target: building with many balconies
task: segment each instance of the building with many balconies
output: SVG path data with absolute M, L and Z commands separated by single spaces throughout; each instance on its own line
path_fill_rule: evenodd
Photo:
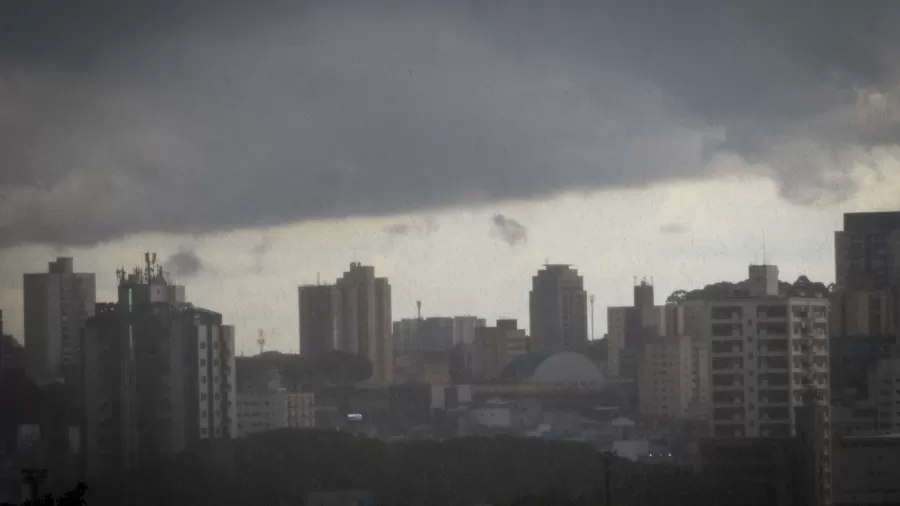
M 750 278 L 745 284 L 746 290 L 732 298 L 709 302 L 710 371 L 712 396 L 710 421 L 712 435 L 719 437 L 797 437 L 800 413 L 814 407 L 816 423 L 806 425 L 815 428 L 814 438 L 804 429 L 806 440 L 815 440 L 815 447 L 821 449 L 821 462 L 830 461 L 830 429 L 829 418 L 830 396 L 829 357 L 829 303 L 828 299 L 783 297 L 778 294 L 777 266 L 750 266 Z M 829 483 L 825 480 L 817 482 L 827 490 Z M 822 496 L 827 497 L 830 493 L 824 489 Z

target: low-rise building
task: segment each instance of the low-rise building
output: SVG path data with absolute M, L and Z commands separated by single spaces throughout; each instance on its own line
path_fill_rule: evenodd
M 237 395 L 238 437 L 242 437 L 250 434 L 285 428 L 315 428 L 315 398 L 313 393 L 290 393 L 285 391 L 275 392 L 242 393 Z
M 486 381 L 497 380 L 505 367 L 514 359 L 527 353 L 530 348 L 530 340 L 524 329 L 518 329 L 516 320 L 507 319 L 498 321 L 495 327 L 482 326 L 474 329 L 474 342 L 472 348 L 472 371 L 473 379 L 477 381 Z
M 884 435 L 856 436 L 839 437 L 835 442 L 834 482 L 834 506 L 882 504 L 900 504 L 900 434 L 895 433 Z

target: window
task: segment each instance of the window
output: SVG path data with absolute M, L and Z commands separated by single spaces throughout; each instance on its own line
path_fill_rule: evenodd
M 206 366 L 206 360 L 204 359 L 200 359 L 200 366 Z
M 205 393 L 201 393 L 200 398 L 205 401 L 206 399 L 207 401 L 207 394 Z
M 201 379 L 201 383 L 205 384 L 207 381 L 207 380 L 206 376 L 202 376 Z
M 202 349 L 205 349 L 206 347 L 206 342 L 204 341 L 200 341 L 199 347 Z

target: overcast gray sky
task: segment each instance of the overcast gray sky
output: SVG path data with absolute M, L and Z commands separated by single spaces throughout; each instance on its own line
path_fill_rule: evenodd
M 896 206 L 898 11 L 897 2 L 769 1 L 484 0 L 480 1 L 156 0 L 8 0 L 0 4 L 0 303 L 14 332 L 21 323 L 21 272 L 41 268 L 58 252 L 76 254 L 78 264 L 98 271 L 100 290 L 110 296 L 115 267 L 139 262 L 143 250 L 159 251 L 198 301 L 227 315 L 250 343 L 256 327 L 271 328 L 278 347 L 296 347 L 296 283 L 335 278 L 351 259 L 372 263 L 395 285 L 395 315 L 410 314 L 417 297 L 433 313 L 470 312 L 486 316 L 526 316 L 529 278 L 544 259 L 572 263 L 584 271 L 600 306 L 626 302 L 632 275 L 654 276 L 662 291 L 742 275 L 765 229 L 771 255 L 790 273 L 832 278 L 830 240 L 841 210 Z

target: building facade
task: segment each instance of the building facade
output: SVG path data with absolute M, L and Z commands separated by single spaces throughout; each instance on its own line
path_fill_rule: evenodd
M 313 393 L 292 393 L 284 391 L 272 392 L 242 393 L 237 395 L 238 429 L 238 438 L 252 434 L 284 428 L 315 428 L 315 397 Z
M 900 504 L 900 434 L 893 434 L 838 437 L 835 442 L 834 477 L 834 506 L 841 506 L 883 504 Z
M 639 412 L 644 415 L 681 419 L 690 416 L 691 403 L 694 397 L 694 349 L 691 338 L 687 336 L 668 336 L 646 342 L 640 359 L 638 377 Z
M 870 372 L 870 379 L 869 394 L 872 406 L 875 410 L 875 430 L 885 432 L 900 432 L 900 358 L 895 357 L 881 359 Z
M 48 265 L 48 272 L 24 274 L 23 279 L 24 311 L 24 338 L 29 367 L 35 375 L 48 374 L 66 379 L 68 383 L 78 383 L 80 361 L 80 335 L 87 319 L 93 314 L 96 294 L 95 277 L 93 273 L 75 273 L 73 258 L 59 257 Z
M 610 376 L 637 381 L 638 367 L 645 344 L 664 336 L 672 336 L 685 335 L 683 309 L 678 306 L 670 305 L 657 306 L 654 302 L 654 289 L 652 284 L 643 279 L 633 287 L 633 306 L 608 307 L 607 311 L 608 337 L 607 371 Z
M 300 339 L 300 354 L 304 356 L 315 356 L 330 350 L 335 349 L 363 356 L 371 362 L 373 373 L 370 381 L 389 383 L 393 381 L 394 365 L 394 340 L 392 336 L 391 301 L 391 288 L 387 278 L 376 278 L 374 267 L 352 262 L 350 268 L 334 285 L 312 285 L 299 287 Z
M 167 284 L 160 269 L 154 271 L 149 264 L 147 270 L 137 269 L 129 275 L 119 270 L 118 303 L 97 305 L 95 315 L 88 320 L 82 339 L 84 421 L 84 438 L 87 457 L 87 474 L 92 477 L 122 471 L 136 465 L 158 462 L 201 442 L 236 437 L 237 430 L 234 328 L 223 324 L 221 314 L 195 307 L 184 301 L 184 288 Z
M 869 213 L 845 213 L 844 218 L 844 230 L 835 232 L 835 288 L 832 298 L 833 304 L 832 319 L 833 335 L 840 336 L 865 335 L 897 335 L 900 324 L 900 212 L 873 212 Z
M 338 292 L 334 285 L 308 285 L 299 287 L 298 291 L 299 301 L 299 325 L 300 331 L 299 354 L 305 357 L 314 357 L 331 350 L 335 349 L 337 308 L 339 307 Z
M 512 360 L 529 352 L 531 344 L 531 340 L 527 335 L 524 329 L 518 329 L 516 320 L 506 319 L 497 321 L 496 326 L 492 327 L 479 327 L 475 329 L 475 337 L 472 346 L 472 379 L 476 381 L 491 381 L 499 379 L 501 372 Z
M 393 380 L 393 343 L 391 337 L 392 326 L 391 307 L 391 287 L 386 278 L 377 278 L 373 267 L 354 262 L 336 284 L 338 292 L 338 304 L 336 338 L 336 347 L 344 351 L 357 354 L 367 358 L 372 364 L 372 381 L 390 384 Z
M 576 270 L 567 265 L 548 264 L 533 277 L 530 295 L 530 328 L 535 349 L 553 351 L 571 351 L 580 352 L 584 350 L 588 339 L 588 298 L 583 285 L 583 279 Z

